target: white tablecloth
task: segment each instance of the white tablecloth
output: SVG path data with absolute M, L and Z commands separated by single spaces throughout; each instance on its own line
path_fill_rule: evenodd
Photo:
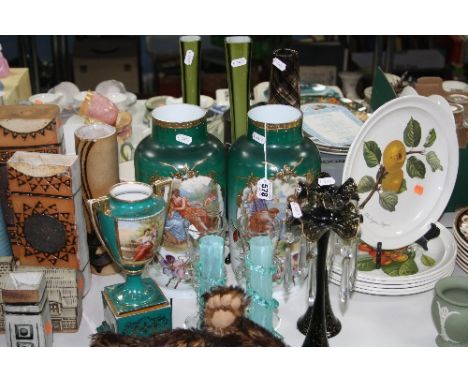
M 329 284 L 332 305 L 335 315 L 341 320 L 342 326 L 341 332 L 329 341 L 331 346 L 435 346 L 436 329 L 432 321 L 430 309 L 433 296 L 433 291 L 407 296 L 373 296 L 360 293 L 353 294 L 346 311 L 340 310 L 337 285 Z M 91 288 L 83 301 L 83 316 L 79 332 L 75 333 L 54 333 L 54 346 L 89 346 L 89 337 L 103 321 L 103 312 L 101 292 L 105 286 L 121 282 L 124 278 L 120 275 L 106 276 L 99 276 L 93 275 Z M 278 297 L 280 323 L 277 331 L 283 335 L 286 343 L 291 346 L 301 346 L 304 337 L 296 328 L 297 319 L 306 311 L 306 290 L 305 286 L 294 293 L 287 301 Z M 173 298 L 173 327 L 183 327 L 185 318 L 196 310 L 195 299 L 179 298 Z M 5 336 L 0 334 L 0 346 L 5 346 Z M 458 266 L 453 274 L 464 275 Z M 230 280 L 232 280 L 232 272 L 228 270 Z

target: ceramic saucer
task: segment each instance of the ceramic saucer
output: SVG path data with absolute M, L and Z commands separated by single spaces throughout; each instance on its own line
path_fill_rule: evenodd
M 442 84 L 443 89 L 447 92 L 468 92 L 468 84 L 464 82 L 452 80 L 447 80 L 449 81 L 444 81 Z

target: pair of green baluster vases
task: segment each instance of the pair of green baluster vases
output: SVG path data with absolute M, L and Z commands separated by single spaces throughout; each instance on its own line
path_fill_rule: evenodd
M 273 219 L 280 222 L 286 219 L 288 198 L 294 194 L 299 181 L 310 181 L 320 173 L 320 156 L 314 144 L 302 135 L 302 115 L 299 109 L 284 105 L 265 105 L 252 108 L 248 113 L 248 123 L 247 134 L 237 139 L 228 152 L 219 140 L 207 132 L 207 125 L 204 110 L 197 106 L 188 104 L 162 106 L 154 110 L 152 116 L 152 134 L 144 139 L 137 148 L 134 159 L 136 180 L 147 183 L 172 178 L 172 184 L 162 242 L 157 259 L 148 270 L 161 287 L 194 294 L 190 282 L 191 266 L 186 247 L 186 227 L 193 226 L 200 230 L 209 228 L 214 213 L 226 213 L 229 222 L 230 236 L 230 255 L 234 271 L 239 282 L 243 282 L 243 250 L 239 242 L 237 222 L 243 219 L 250 226 L 260 230 L 266 219 Z M 267 178 L 272 191 L 269 200 L 259 198 L 257 193 L 258 180 Z M 277 282 L 281 284 L 280 271 Z

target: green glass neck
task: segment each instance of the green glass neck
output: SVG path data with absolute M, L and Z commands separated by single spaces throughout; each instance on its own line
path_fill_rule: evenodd
M 181 77 L 181 81 L 183 100 L 184 103 L 196 105 L 200 105 L 200 77 L 199 73 L 200 69 L 200 52 L 201 40 L 196 40 L 186 41 L 180 40 L 180 57 Z M 193 55 L 191 60 L 186 63 L 185 60 L 186 54 L 190 49 Z
M 298 144 L 302 141 L 303 137 L 302 131 L 302 127 L 300 123 L 297 126 L 286 129 L 278 129 L 278 130 L 258 128 L 249 122 L 247 136 L 249 141 L 259 144 L 253 137 L 254 132 L 262 136 L 266 136 L 267 145 L 291 145 Z
M 157 125 L 153 122 L 152 135 L 154 140 L 163 144 L 167 146 L 188 146 L 195 145 L 205 142 L 207 138 L 207 126 L 206 122 L 193 127 L 187 128 L 178 128 L 162 127 Z M 193 141 L 188 145 L 180 142 L 175 138 L 179 134 L 191 137 Z

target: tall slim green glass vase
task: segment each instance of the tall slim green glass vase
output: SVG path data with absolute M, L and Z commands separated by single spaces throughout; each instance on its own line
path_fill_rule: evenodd
M 251 51 L 251 38 L 247 36 L 235 36 L 225 38 L 225 45 L 226 65 L 228 81 L 230 100 L 231 132 L 231 142 L 234 143 L 238 138 L 247 133 L 247 114 L 250 104 L 250 73 Z
M 200 58 L 201 40 L 200 36 L 183 36 L 179 38 L 180 48 L 181 83 L 182 90 L 183 103 L 196 105 L 200 106 L 200 64 L 201 60 Z

